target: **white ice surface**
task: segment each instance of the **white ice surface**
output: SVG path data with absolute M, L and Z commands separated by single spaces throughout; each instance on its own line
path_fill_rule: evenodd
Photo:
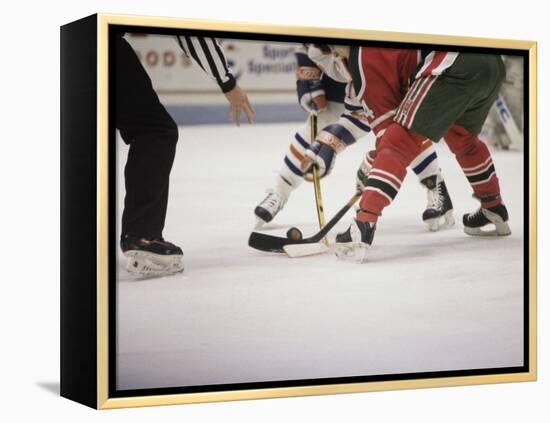
M 118 253 L 117 344 L 117 388 L 128 389 L 267 381 L 518 366 L 523 365 L 523 182 L 522 152 L 493 152 L 513 232 L 511 237 L 495 239 L 469 237 L 462 232 L 461 215 L 478 207 L 467 181 L 444 143 L 437 146 L 443 172 L 455 206 L 456 228 L 437 233 L 429 233 L 420 220 L 425 204 L 425 193 L 413 174 L 409 174 L 400 193 L 379 222 L 369 262 L 361 265 L 339 262 L 333 254 L 294 259 L 249 249 L 246 242 L 254 223 L 253 209 L 274 181 L 289 142 L 296 129 L 295 123 L 235 127 L 218 125 L 180 128 L 180 140 L 172 174 L 165 238 L 182 246 L 185 254 L 185 273 L 160 279 L 136 280 L 125 273 L 122 254 Z M 372 140 L 363 140 L 339 155 L 333 174 L 321 182 L 327 220 L 352 196 L 356 169 Z M 304 183 L 294 194 L 268 231 L 282 236 L 290 226 L 298 226 L 307 236 L 317 230 L 312 186 Z M 127 147 L 119 141 L 118 192 L 123 194 L 122 173 Z M 351 218 L 350 212 L 330 235 L 346 228 Z M 121 195 L 117 199 L 120 217 Z

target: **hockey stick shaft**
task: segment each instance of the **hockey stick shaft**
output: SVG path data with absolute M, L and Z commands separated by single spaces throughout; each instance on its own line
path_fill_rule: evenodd
M 320 229 L 322 229 L 326 224 L 324 212 L 323 203 L 320 186 L 320 182 L 319 169 L 317 164 L 314 164 L 312 170 L 313 176 L 314 190 L 316 203 L 316 207 L 317 213 Z
M 343 206 L 327 224 L 316 234 L 309 238 L 310 242 L 317 242 L 321 240 L 341 219 L 360 197 L 363 194 L 358 192 L 351 197 L 348 201 L 345 206 Z
M 323 239 L 328 233 L 341 219 L 354 204 L 361 197 L 361 193 L 357 192 L 350 199 L 326 224 L 322 229 L 311 237 L 300 240 L 294 240 L 283 237 L 279 237 L 257 232 L 251 232 L 248 243 L 250 247 L 263 251 L 283 253 L 284 252 L 283 247 L 289 244 L 301 244 L 316 243 Z
M 312 169 L 314 192 L 316 205 L 316 209 L 320 230 L 324 227 L 326 223 L 322 198 L 320 180 L 319 168 L 317 164 L 313 164 Z M 317 115 L 312 113 L 310 116 L 310 135 L 311 143 L 315 141 L 317 134 Z M 325 238 L 325 243 L 328 244 L 328 242 Z
M 319 169 L 317 164 L 314 164 L 312 171 L 313 175 L 314 191 L 316 204 L 316 208 L 320 230 L 324 227 L 326 223 L 325 218 L 322 198 L 320 186 L 320 182 Z

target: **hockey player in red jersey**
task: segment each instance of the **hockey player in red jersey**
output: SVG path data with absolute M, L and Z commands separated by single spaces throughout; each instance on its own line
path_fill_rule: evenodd
M 372 131 L 363 115 L 363 106 L 355 98 L 347 69 L 342 69 L 340 73 L 336 67 L 338 60 L 330 54 L 330 46 L 320 44 L 303 44 L 296 49 L 297 71 L 297 91 L 300 104 L 309 114 L 314 113 L 318 118 L 320 133 L 316 136 L 322 138 L 338 137 L 346 142 L 348 146 Z M 322 146 L 313 140 L 308 118 L 306 125 L 295 133 L 285 157 L 283 165 L 277 176 L 274 188 L 267 191 L 267 195 L 254 211 L 257 219 L 257 228 L 270 221 L 283 209 L 293 191 L 297 189 L 304 180 L 311 180 L 311 175 L 301 171 L 300 166 L 305 151 Z M 414 158 L 409 167 L 417 176 L 420 182 L 427 190 L 428 204 L 422 215 L 422 219 L 432 231 L 453 226 L 454 222 L 452 201 L 443 178 L 435 148 L 430 140 L 422 145 L 420 153 Z M 319 162 L 321 178 L 328 175 L 334 165 L 334 155 L 328 150 L 328 161 Z M 368 156 L 362 168 L 371 167 L 374 156 Z M 319 156 L 323 157 L 321 150 Z
M 477 211 L 463 216 L 464 231 L 470 235 L 509 235 L 508 214 L 500 195 L 499 181 L 488 148 L 477 136 L 498 93 L 505 74 L 501 56 L 481 54 L 366 47 L 335 47 L 332 52 L 340 58 L 341 66 L 347 69 L 357 97 L 363 106 L 363 114 L 377 136 L 376 154 L 371 168 L 358 169 L 357 185 L 364 190 L 356 217 L 348 229 L 336 237 L 336 249 L 338 257 L 363 262 L 368 248 L 372 243 L 378 218 L 398 193 L 405 176 L 407 167 L 420 150 L 422 143 L 427 139 L 436 142 L 443 138 L 455 156 L 481 205 Z M 336 153 L 346 147 L 341 140 L 333 138 L 324 142 Z M 307 153 L 301 167 L 306 169 L 318 160 L 314 151 Z M 491 231 L 483 230 L 491 223 L 496 228 Z

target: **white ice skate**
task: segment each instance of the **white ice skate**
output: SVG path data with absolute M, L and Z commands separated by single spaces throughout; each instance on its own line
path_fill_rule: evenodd
M 152 253 L 145 251 L 131 250 L 133 251 L 127 251 L 123 254 L 128 258 L 126 266 L 126 270 L 130 273 L 136 276 L 149 277 L 153 277 L 166 276 L 181 272 L 184 270 L 182 255 L 170 255 L 166 256 Z
M 349 227 L 345 232 L 337 234 L 335 241 L 335 253 L 338 258 L 345 261 L 359 263 L 365 263 L 367 260 L 369 250 L 373 240 L 376 229 L 376 225 L 371 223 L 358 221 L 359 220 L 354 219 Z
M 170 242 L 166 241 L 161 237 L 151 238 L 140 237 L 128 235 L 123 235 L 120 244 L 124 255 L 127 257 L 126 270 L 133 275 L 145 277 L 154 277 L 171 275 L 183 271 L 183 253 L 181 248 Z
M 256 219 L 255 229 L 259 229 L 266 223 L 272 221 L 275 216 L 281 211 L 286 203 L 288 197 L 272 189 L 267 191 L 267 195 L 261 203 L 255 208 L 254 212 Z

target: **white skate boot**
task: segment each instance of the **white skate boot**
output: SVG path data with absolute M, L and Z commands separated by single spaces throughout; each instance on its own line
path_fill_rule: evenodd
M 267 191 L 267 195 L 262 202 L 260 202 L 254 211 L 256 218 L 256 223 L 255 228 L 257 229 L 262 227 L 266 223 L 272 221 L 275 216 L 282 210 L 287 201 L 288 197 L 272 189 Z

